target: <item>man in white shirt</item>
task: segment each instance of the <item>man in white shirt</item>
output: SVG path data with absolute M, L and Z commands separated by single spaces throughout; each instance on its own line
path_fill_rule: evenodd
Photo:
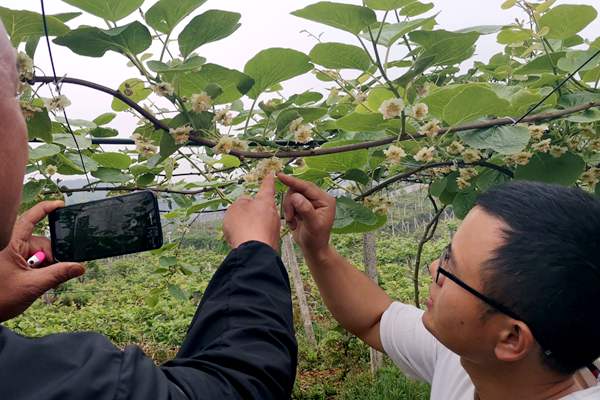
M 284 203 L 285 218 L 302 250 L 327 307 L 341 324 L 372 347 L 385 352 L 408 375 L 432 384 L 432 400 L 507 400 L 600 399 L 600 386 L 586 387 L 576 377 L 575 372 L 589 365 L 600 356 L 600 320 L 596 311 L 600 295 L 600 200 L 578 189 L 528 182 L 515 182 L 491 189 L 480 197 L 476 207 L 468 214 L 443 255 L 430 266 L 432 281 L 426 312 L 412 306 L 392 301 L 385 292 L 338 254 L 328 243 L 335 213 L 335 199 L 312 184 L 281 174 L 278 178 L 289 187 Z

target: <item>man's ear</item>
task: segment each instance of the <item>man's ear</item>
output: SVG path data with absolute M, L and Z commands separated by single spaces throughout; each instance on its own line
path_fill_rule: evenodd
M 498 360 L 506 362 L 514 362 L 522 360 L 530 354 L 536 347 L 536 342 L 530 329 L 525 323 L 507 317 L 507 324 L 500 330 L 494 351 Z

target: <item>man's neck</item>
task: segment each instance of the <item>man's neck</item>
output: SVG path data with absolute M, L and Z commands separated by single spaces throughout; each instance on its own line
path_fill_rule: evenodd
M 512 399 L 535 400 L 557 400 L 582 389 L 576 382 L 573 376 L 553 375 L 526 364 L 514 365 L 509 368 L 496 365 L 492 367 L 474 363 L 461 358 L 461 363 L 470 377 L 474 385 L 477 400 L 499 400 Z

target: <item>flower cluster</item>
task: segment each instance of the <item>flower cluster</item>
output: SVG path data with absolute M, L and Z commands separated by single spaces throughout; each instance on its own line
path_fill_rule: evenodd
M 436 151 L 435 147 L 423 147 L 414 155 L 414 159 L 419 162 L 430 162 L 434 159 L 436 152 Z
M 417 104 L 413 106 L 412 112 L 412 116 L 416 119 L 418 120 L 422 120 L 428 115 L 429 111 L 429 109 L 427 105 L 423 103 L 417 103 Z
M 45 174 L 49 176 L 52 176 L 56 174 L 57 172 L 58 171 L 56 166 L 54 165 L 47 165 L 45 169 Z
M 32 118 L 37 112 L 41 112 L 42 110 L 41 108 L 33 106 L 31 103 L 22 101 L 21 100 L 20 105 L 21 111 L 25 119 L 28 120 Z
M 152 87 L 153 92 L 158 95 L 164 97 L 169 97 L 174 95 L 175 91 L 174 87 L 169 83 L 167 82 L 162 82 Z
M 563 156 L 568 150 L 568 148 L 561 146 L 551 146 L 550 150 L 549 151 L 550 155 L 556 158 L 559 158 Z
M 531 125 L 528 127 L 531 137 L 535 140 L 539 140 L 543 137 L 544 133 L 548 131 L 549 127 L 545 124 L 543 125 Z
M 461 153 L 463 160 L 468 163 L 473 163 L 478 161 L 481 160 L 481 154 L 478 150 L 470 148 L 465 150 Z
M 307 124 L 303 124 L 303 118 L 301 117 L 292 121 L 289 126 L 289 130 L 294 136 L 296 142 L 301 143 L 306 143 L 310 142 L 313 138 L 312 133 L 313 135 L 313 130 L 311 126 Z
M 222 136 L 219 141 L 213 149 L 217 154 L 229 154 L 232 150 L 241 151 L 247 151 L 247 143 L 237 138 L 229 136 Z
M 255 183 L 263 179 L 268 175 L 282 171 L 284 166 L 282 160 L 276 157 L 272 157 L 274 158 L 264 159 L 259 162 L 256 167 L 243 177 L 244 181 L 248 184 Z
M 523 166 L 528 164 L 533 156 L 533 153 L 527 151 L 523 151 L 513 155 L 511 155 L 505 158 L 506 163 L 508 164 L 517 165 L 521 165 Z
M 224 108 L 226 109 L 219 110 L 217 111 L 213 120 L 215 124 L 216 123 L 220 124 L 224 126 L 229 126 L 232 124 L 233 118 L 232 114 L 230 113 L 228 108 Z
M 583 173 L 580 177 L 580 179 L 583 184 L 588 186 L 592 188 L 599 182 L 600 182 L 600 168 L 594 167 L 592 167 Z
M 389 99 L 384 101 L 379 108 L 379 112 L 383 115 L 383 119 L 388 120 L 400 116 L 405 106 L 403 100 L 395 98 L 393 99 Z
M 172 129 L 170 129 L 170 133 L 174 140 L 177 145 L 183 145 L 188 143 L 190 134 L 192 131 L 192 127 L 188 125 L 183 126 Z
M 54 112 L 60 111 L 67 107 L 71 105 L 71 103 L 69 99 L 64 95 L 60 95 L 56 97 L 54 97 L 51 99 L 44 99 L 44 103 L 46 107 L 49 111 Z
M 471 180 L 478 175 L 477 171 L 473 168 L 464 168 L 459 170 L 459 177 L 456 178 L 456 181 L 458 188 L 462 190 L 467 188 L 471 186 Z
M 136 146 L 136 151 L 145 157 L 148 158 L 156 154 L 158 149 L 150 140 L 146 138 L 142 135 L 138 133 L 136 133 L 131 136 Z
M 441 130 L 439 123 L 440 122 L 436 120 L 432 120 L 423 125 L 420 130 L 420 134 L 424 135 L 430 138 L 433 138 L 437 136 Z
M 24 80 L 29 81 L 33 79 L 34 71 L 34 65 L 32 59 L 26 54 L 22 52 L 19 52 L 16 57 L 17 65 L 17 71 L 19 75 L 19 82 Z
M 461 142 L 457 141 L 453 141 L 446 149 L 446 151 L 451 155 L 459 156 L 465 149 L 464 145 Z
M 208 111 L 212 107 L 213 103 L 212 99 L 206 92 L 202 91 L 202 92 L 192 95 L 191 100 L 191 106 L 193 111 L 197 113 Z
M 371 209 L 374 213 L 384 215 L 388 213 L 390 207 L 392 206 L 392 202 L 388 199 L 380 195 L 374 195 L 376 196 L 371 196 L 364 199 L 363 203 L 366 207 Z
M 543 153 L 548 153 L 550 150 L 552 146 L 551 145 L 551 139 L 545 139 L 541 141 L 536 143 L 535 143 L 531 146 L 534 151 L 537 151 Z
M 384 153 L 388 162 L 393 165 L 397 165 L 400 164 L 401 160 L 406 157 L 406 153 L 404 149 L 400 147 L 394 145 L 390 145 L 389 148 L 384 151 Z

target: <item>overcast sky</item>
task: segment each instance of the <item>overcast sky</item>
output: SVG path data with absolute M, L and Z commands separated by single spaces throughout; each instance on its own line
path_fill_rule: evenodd
M 195 14 L 211 9 L 231 10 L 242 14 L 242 27 L 227 39 L 203 46 L 198 52 L 210 62 L 242 70 L 246 62 L 261 50 L 271 47 L 288 47 L 308 53 L 316 42 L 301 30 L 305 29 L 316 35 L 323 33 L 322 40 L 335 41 L 355 44 L 355 39 L 352 35 L 290 15 L 290 12 L 316 2 L 312 0 L 234 0 L 220 1 L 208 0 Z M 85 79 L 116 88 L 125 79 L 138 76 L 135 69 L 126 67 L 126 58 L 110 51 L 104 58 L 90 58 L 76 55 L 66 48 L 53 44 L 53 51 L 58 74 Z M 499 7 L 504 0 L 434 0 L 435 8 L 431 13 L 439 12 L 437 19 L 440 28 L 452 30 L 478 25 L 496 25 L 509 24 L 517 17 L 524 17 L 517 9 L 505 11 Z M 82 88 L 65 85 L 64 92 L 72 101 L 73 105 L 66 110 L 71 118 L 92 119 L 104 112 L 110 111 L 111 97 Z M 324 86 L 309 75 L 288 82 L 284 85 L 287 93 L 293 93 Z M 478 43 L 477 58 L 486 60 L 501 48 L 495 42 L 495 34 L 481 38 Z M 40 2 L 36 0 L 0 0 L 0 6 L 30 10 L 40 12 Z M 47 14 L 52 14 L 78 10 L 58 0 L 45 0 Z M 121 129 L 123 137 L 128 137 L 135 126 L 129 117 L 122 115 L 113 122 L 114 127 Z M 46 47 L 40 43 L 35 61 L 48 75 L 51 71 L 48 60 Z M 68 23 L 72 27 L 84 24 L 103 26 L 103 21 L 94 17 L 82 16 Z M 600 20 L 598 19 L 583 32 L 585 38 L 594 39 L 600 35 Z M 598 0 L 562 0 L 557 4 L 598 4 Z M 142 9 L 147 10 L 155 1 L 147 0 Z M 362 4 L 359 0 L 338 1 L 351 4 Z M 133 16 L 120 22 L 129 22 L 140 14 L 135 13 Z M 185 27 L 185 20 L 179 28 Z

